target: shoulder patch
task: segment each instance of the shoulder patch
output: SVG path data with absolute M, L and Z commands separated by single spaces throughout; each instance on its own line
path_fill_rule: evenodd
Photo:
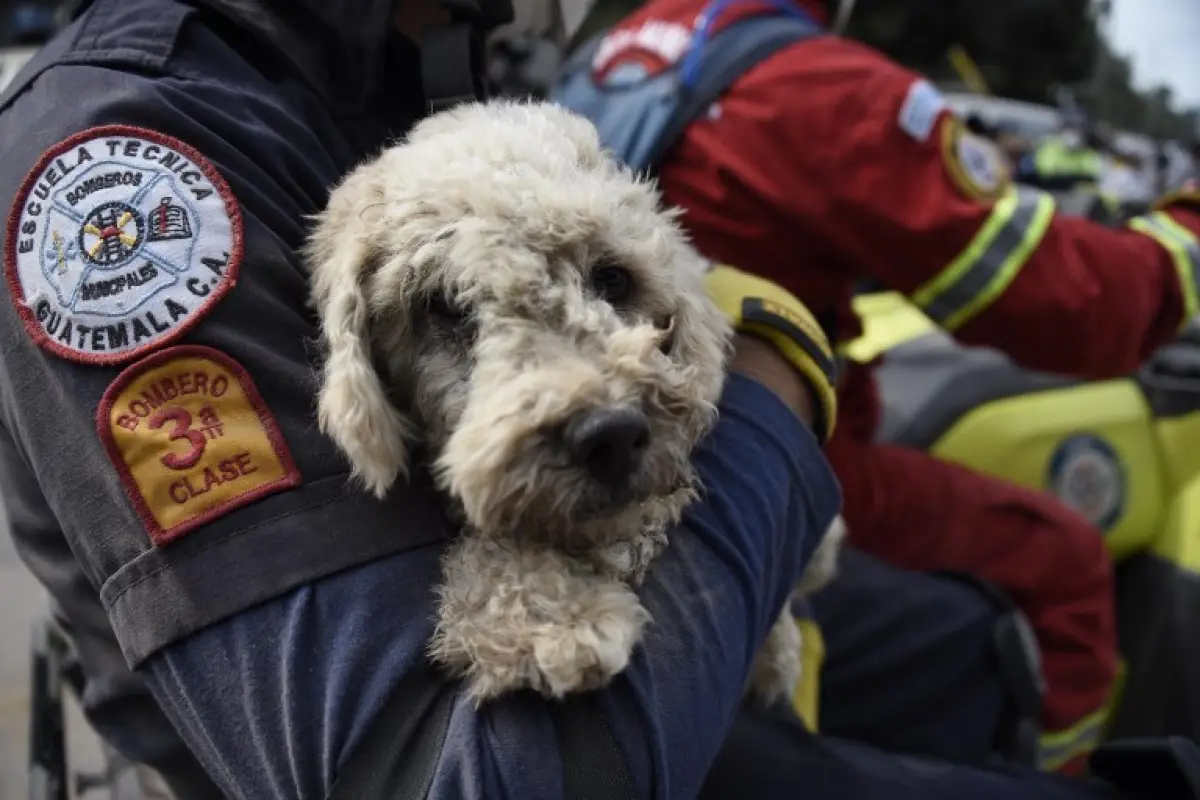
M 928 80 L 919 79 L 911 85 L 898 117 L 898 123 L 901 129 L 918 142 L 928 142 L 940 113 L 946 106 L 943 96 Z
M 199 526 L 268 495 L 300 485 L 301 477 L 278 427 L 245 369 L 226 354 L 204 346 L 182 345 L 158 351 L 124 370 L 105 392 L 96 419 L 98 433 L 154 546 L 164 546 Z
M 1117 453 L 1106 440 L 1090 435 L 1075 435 L 1063 440 L 1051 455 L 1047 487 L 1065 503 L 1076 510 L 1104 532 L 1109 531 L 1124 512 L 1127 488 L 1124 468 Z
M 11 296 L 30 336 L 45 350 L 72 361 L 95 364 L 121 364 L 175 339 L 203 318 L 236 282 L 243 249 L 241 210 L 222 176 L 200 153 L 178 140 L 147 129 L 127 126 L 105 126 L 84 130 L 49 149 L 29 172 L 17 195 L 8 220 L 5 272 Z
M 990 142 L 972 133 L 955 116 L 947 119 L 943 129 L 943 159 L 948 173 L 957 187 L 972 200 L 991 201 L 1000 198 L 1010 189 L 1012 182 L 1010 173 L 998 148 Z

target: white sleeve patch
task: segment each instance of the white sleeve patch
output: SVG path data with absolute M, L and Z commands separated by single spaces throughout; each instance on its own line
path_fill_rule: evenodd
M 72 361 L 95 364 L 120 364 L 177 338 L 202 319 L 235 283 L 243 251 L 241 211 L 224 179 L 202 155 L 179 140 L 149 130 L 125 126 L 105 126 L 84 131 L 54 146 L 43 155 L 18 193 L 9 221 L 5 270 L 11 297 L 31 337 L 45 350 Z
M 911 86 L 899 113 L 898 122 L 901 129 L 918 142 L 928 142 L 939 114 L 946 106 L 943 96 L 928 80 L 921 79 L 914 82 Z

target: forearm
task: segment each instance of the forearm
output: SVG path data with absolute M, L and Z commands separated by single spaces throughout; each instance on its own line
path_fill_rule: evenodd
M 751 661 L 802 569 L 840 504 L 839 492 L 815 440 L 777 399 L 744 377 L 733 377 L 723 402 L 721 424 L 695 460 L 706 487 L 705 500 L 693 509 L 651 571 L 640 595 L 654 619 L 631 666 L 607 689 L 594 698 L 601 710 L 591 717 L 598 738 L 606 726 L 617 739 L 637 797 L 695 798 L 739 705 Z M 554 763 L 546 739 L 556 728 L 557 704 L 527 700 L 500 703 L 477 715 L 462 707 L 452 723 L 433 798 L 473 796 L 471 787 L 491 786 L 498 796 L 517 798 L 554 797 L 561 778 L 552 779 L 550 790 L 523 782 L 518 766 L 530 751 L 546 753 L 544 764 Z M 560 765 L 573 756 L 557 741 L 550 744 Z
M 740 701 L 751 661 L 840 505 L 840 492 L 816 440 L 781 406 L 750 382 L 735 377 L 727 394 L 718 431 L 697 460 L 707 491 L 704 502 L 689 515 L 642 594 L 654 620 L 642 656 L 627 673 L 650 732 L 659 797 L 694 798 L 727 732 Z
M 772 345 L 751 335 L 739 334 L 735 338 L 733 355 L 730 362 L 730 372 L 752 379 L 769 390 L 807 426 L 812 427 L 814 414 L 813 395 L 812 390 L 796 370 L 779 356 Z
M 1088 221 L 1058 216 L 1010 286 L 988 308 L 956 332 L 965 343 L 989 345 L 1003 350 L 1025 367 L 1098 379 L 1127 375 L 1152 353 L 1176 335 L 1185 320 L 1185 282 L 1194 280 L 1190 270 L 1181 273 L 1170 252 L 1152 237 L 1134 230 L 1109 230 Z
M 695 460 L 706 490 L 651 571 L 640 594 L 654 619 L 629 669 L 595 699 L 605 711 L 593 721 L 615 733 L 639 797 L 694 797 L 737 707 L 753 655 L 840 503 L 838 488 L 815 440 L 793 413 L 761 386 L 735 375 L 726 390 L 720 423 Z M 432 590 L 438 575 L 438 552 L 425 548 L 349 570 L 227 620 L 173 646 L 148 662 L 156 692 L 191 746 L 231 795 L 261 798 L 322 798 L 389 694 L 420 659 L 430 633 Z M 561 797 L 563 755 L 553 724 L 558 704 L 522 694 L 476 710 L 459 696 L 448 726 L 417 732 L 443 742 L 434 765 L 431 797 L 508 797 L 530 800 Z M 535 771 L 528 764 L 532 753 L 540 762 Z

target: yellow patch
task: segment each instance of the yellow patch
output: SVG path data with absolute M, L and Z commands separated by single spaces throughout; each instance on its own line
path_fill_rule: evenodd
M 283 437 L 247 372 L 229 356 L 207 347 L 184 345 L 161 350 L 124 370 L 106 392 L 97 413 L 97 429 L 121 477 L 125 489 L 155 546 L 162 546 L 226 513 L 273 493 L 300 485 L 301 479 Z
M 1012 183 L 1010 173 L 998 148 L 990 142 L 972 133 L 956 117 L 947 117 L 943 125 L 942 134 L 943 160 L 948 173 L 955 185 L 970 199 L 982 201 L 996 201 L 1008 191 Z

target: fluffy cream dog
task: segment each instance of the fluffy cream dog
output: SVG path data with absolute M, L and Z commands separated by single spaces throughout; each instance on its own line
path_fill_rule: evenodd
M 358 478 L 381 496 L 416 458 L 428 463 L 464 526 L 445 558 L 432 658 L 464 677 L 477 702 L 525 687 L 553 697 L 601 686 L 625 667 L 649 617 L 633 590 L 698 488 L 688 456 L 714 422 L 731 332 L 727 322 L 707 299 L 703 283 L 705 262 L 691 249 L 652 187 L 606 156 L 590 123 L 553 105 L 498 102 L 458 107 L 425 120 L 401 143 L 355 170 L 336 188 L 306 250 L 327 354 L 319 400 L 319 423 L 348 457 Z M 776 625 L 751 677 L 751 688 L 766 700 L 791 690 L 799 670 L 799 634 L 787 615 Z

